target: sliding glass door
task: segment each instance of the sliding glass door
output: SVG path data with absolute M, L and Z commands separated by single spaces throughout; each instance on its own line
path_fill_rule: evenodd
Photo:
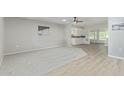
M 90 38 L 90 42 L 92 43 L 96 43 L 97 37 L 97 32 L 90 32 L 90 36 L 89 34 Z
M 108 32 L 106 31 L 93 31 L 89 33 L 90 39 L 90 43 L 106 43 L 106 41 L 108 37 Z

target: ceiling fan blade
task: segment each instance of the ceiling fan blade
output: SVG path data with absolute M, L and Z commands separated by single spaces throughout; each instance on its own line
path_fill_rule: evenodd
M 84 22 L 82 21 L 76 21 L 79 22 Z

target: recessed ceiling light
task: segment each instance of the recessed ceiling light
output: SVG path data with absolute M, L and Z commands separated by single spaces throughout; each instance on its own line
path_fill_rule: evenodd
M 62 19 L 63 23 L 64 22 L 68 21 L 66 19 Z

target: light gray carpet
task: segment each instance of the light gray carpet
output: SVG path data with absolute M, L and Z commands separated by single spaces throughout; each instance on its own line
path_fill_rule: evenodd
M 4 60 L 1 67 L 0 68 L 0 75 L 18 76 L 33 76 L 37 75 L 37 76 L 41 75 L 45 75 L 46 74 L 50 71 L 52 71 L 52 70 L 62 66 L 73 61 L 77 59 L 85 56 L 86 54 L 83 50 L 79 48 L 67 47 L 58 47 L 60 48 L 55 48 L 42 50 L 29 52 L 16 54 L 14 55 L 5 56 L 4 59 Z

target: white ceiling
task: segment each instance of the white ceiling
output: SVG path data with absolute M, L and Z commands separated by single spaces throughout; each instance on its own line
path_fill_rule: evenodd
M 72 23 L 73 19 L 73 17 L 25 17 L 23 18 L 34 20 L 44 21 L 56 23 L 61 24 L 67 24 Z M 99 24 L 107 24 L 107 17 L 78 17 L 78 20 L 85 21 L 81 23 L 78 23 L 79 26 L 85 26 Z M 64 19 L 67 21 L 65 22 L 61 21 Z

